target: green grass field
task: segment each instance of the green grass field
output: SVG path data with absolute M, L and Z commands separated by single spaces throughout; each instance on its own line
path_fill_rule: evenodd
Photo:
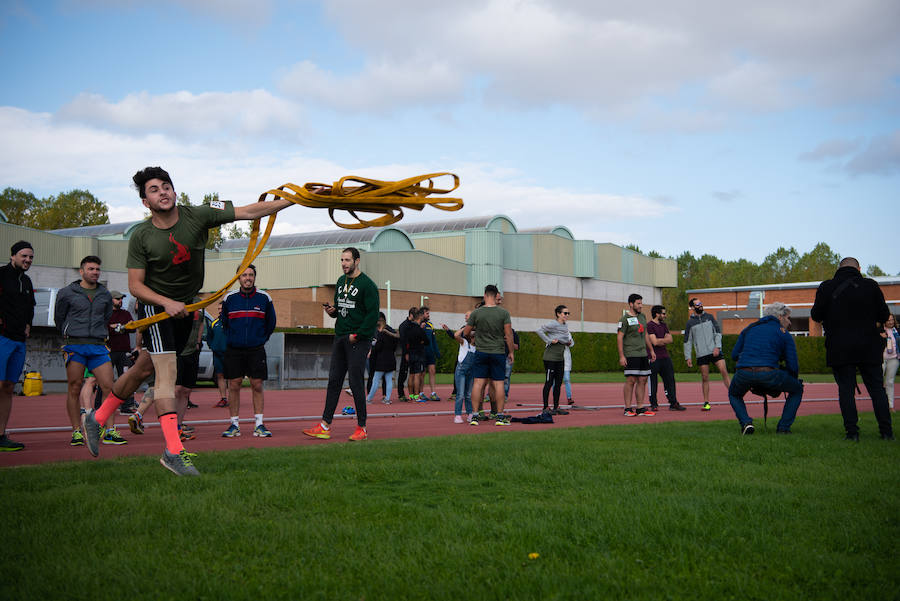
M 700 423 L 667 423 L 494 433 L 490 435 L 342 443 L 279 449 L 206 453 L 196 459 L 202 478 L 177 479 L 149 457 L 0 469 L 3 504 L 0 599 L 409 599 L 620 599 L 801 600 L 896 599 L 900 578 L 895 562 L 900 528 L 900 446 L 878 439 L 872 414 L 862 414 L 862 442 L 844 443 L 839 416 L 801 416 L 791 437 L 762 432 L 741 438 L 733 421 Z

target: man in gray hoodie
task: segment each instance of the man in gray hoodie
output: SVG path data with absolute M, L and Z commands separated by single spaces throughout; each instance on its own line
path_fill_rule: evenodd
M 86 369 L 95 376 L 105 398 L 109 394 L 114 382 L 113 369 L 106 343 L 108 332 L 108 323 L 113 310 L 112 296 L 105 286 L 99 283 L 101 271 L 101 261 L 99 257 L 90 255 L 83 258 L 79 270 L 80 278 L 58 292 L 54 313 L 55 323 L 64 338 L 63 351 L 68 384 L 67 411 L 73 430 L 70 445 L 79 446 L 85 444 L 81 427 L 81 413 L 92 407 L 79 408 L 79 399 Z M 126 444 L 126 440 L 119 435 L 112 424 L 114 418 L 110 417 L 100 441 L 106 444 Z
M 702 410 L 708 412 L 711 408 L 709 390 L 709 380 L 710 364 L 714 364 L 721 374 L 723 382 L 727 391 L 730 385 L 730 379 L 727 371 L 726 362 L 722 353 L 722 336 L 721 329 L 715 318 L 709 314 L 705 314 L 702 302 L 697 298 L 691 298 L 688 305 L 692 311 L 684 332 L 684 355 L 688 367 L 692 367 L 692 348 L 696 351 L 697 363 L 701 371 L 703 403 Z

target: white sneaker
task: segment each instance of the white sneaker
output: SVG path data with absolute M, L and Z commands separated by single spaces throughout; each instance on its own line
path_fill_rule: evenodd
M 456 415 L 454 418 L 454 423 L 459 424 L 464 423 L 463 417 L 460 415 Z

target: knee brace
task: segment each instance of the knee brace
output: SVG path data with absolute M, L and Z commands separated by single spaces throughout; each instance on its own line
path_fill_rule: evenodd
M 177 369 L 176 356 L 175 352 L 151 353 L 151 359 L 153 363 L 155 373 L 154 394 L 154 398 L 159 399 L 175 399 L 175 384 L 177 373 Z

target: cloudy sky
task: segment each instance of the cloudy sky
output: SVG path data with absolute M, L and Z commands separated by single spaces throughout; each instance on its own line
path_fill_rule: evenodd
M 521 228 L 562 224 L 581 239 L 628 244 L 674 256 L 683 251 L 759 261 L 779 246 L 795 246 L 802 254 L 822 240 L 837 252 L 900 274 L 900 34 L 900 4 L 894 0 L 761 0 L 746 2 L 648 0 L 640 2 L 593 0 L 252 0 L 3 0 L 0 9 L 0 183 L 43 196 L 85 187 L 109 205 L 111 221 L 138 219 L 144 213 L 129 178 L 143 166 L 160 164 L 171 172 L 177 189 L 198 201 L 210 191 L 242 204 L 283 183 L 330 182 L 349 173 L 389 180 L 433 171 L 452 171 L 461 177 L 462 215 L 427 209 L 407 220 L 506 214 Z M 325 212 L 296 207 L 279 214 L 277 233 L 315 231 L 332 227 Z

